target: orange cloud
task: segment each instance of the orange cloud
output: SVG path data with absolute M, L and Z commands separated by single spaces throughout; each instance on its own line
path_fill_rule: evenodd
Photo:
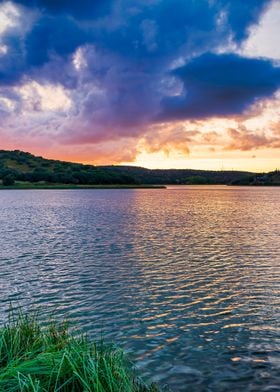
M 240 150 L 245 151 L 254 150 L 262 148 L 280 148 L 280 137 L 271 136 L 267 135 L 263 132 L 258 134 L 248 130 L 245 126 L 240 125 L 238 129 L 231 129 L 233 128 L 228 129 L 228 134 L 231 140 L 229 144 L 225 146 L 225 150 Z
M 190 130 L 185 127 L 183 123 L 164 123 L 162 124 L 158 124 L 149 128 L 147 133 L 141 138 L 139 145 L 139 150 L 144 150 L 149 153 L 155 153 L 161 151 L 163 151 L 167 156 L 174 152 L 180 153 L 187 156 L 190 152 L 190 144 L 194 142 L 196 138 L 201 133 L 196 129 Z

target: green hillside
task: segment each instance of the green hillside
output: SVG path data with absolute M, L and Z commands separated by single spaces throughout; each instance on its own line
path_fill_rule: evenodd
M 275 171 L 267 173 L 255 174 L 250 175 L 240 179 L 233 182 L 233 185 L 245 185 L 266 186 L 280 186 L 280 172 L 279 170 L 275 170 Z
M 22 186 L 30 184 L 45 185 L 59 184 L 63 185 L 82 186 L 96 186 L 101 185 L 108 186 L 112 185 L 129 186 L 139 186 L 143 184 L 150 185 L 187 184 L 222 184 L 241 183 L 246 179 L 256 176 L 252 173 L 233 171 L 208 171 L 184 169 L 156 170 L 151 170 L 139 167 L 127 166 L 97 166 L 80 164 L 46 159 L 21 151 L 8 151 L 0 150 L 0 176 L 3 186 L 11 186 L 15 185 Z
M 136 184 L 134 178 L 124 173 L 116 173 L 97 167 L 90 165 L 85 165 L 60 161 L 45 159 L 41 157 L 36 157 L 32 154 L 20 151 L 6 151 L 0 150 L 0 177 L 5 185 L 12 185 L 14 181 L 18 182 L 35 183 L 43 182 L 53 184 L 92 185 L 128 184 L 132 185 Z

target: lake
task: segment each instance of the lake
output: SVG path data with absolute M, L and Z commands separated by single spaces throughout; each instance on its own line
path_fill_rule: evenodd
M 174 391 L 206 392 L 263 391 L 280 391 L 280 188 L 263 188 L 212 186 L 189 186 L 164 189 L 112 190 L 0 190 L 0 254 L 1 322 L 5 319 L 10 303 L 30 309 L 39 309 L 43 317 L 52 314 L 60 318 L 67 317 L 73 324 L 95 338 L 102 336 L 107 340 L 116 342 L 127 351 L 136 362 L 141 375 L 162 385 L 167 385 Z

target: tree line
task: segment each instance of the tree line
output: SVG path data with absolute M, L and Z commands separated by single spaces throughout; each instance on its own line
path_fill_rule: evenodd
M 15 182 L 36 183 L 42 182 L 53 184 L 96 185 L 138 185 L 143 184 L 147 185 L 184 184 L 229 184 L 247 181 L 247 178 L 255 175 L 253 173 L 234 171 L 212 171 L 185 169 L 173 169 L 165 170 L 161 169 L 151 170 L 145 168 L 130 166 L 100 166 L 88 165 L 45 159 L 41 157 L 36 157 L 32 154 L 20 151 L 8 151 L 0 150 L 0 175 L 3 185 L 12 186 Z

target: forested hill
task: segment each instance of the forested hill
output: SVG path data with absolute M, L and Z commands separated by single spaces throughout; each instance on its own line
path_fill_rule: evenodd
M 233 182 L 233 185 L 246 185 L 267 186 L 280 186 L 280 172 L 279 170 L 275 170 L 275 171 L 267 173 L 249 175 L 242 178 Z
M 254 176 L 253 173 L 233 171 L 206 171 L 185 169 L 181 170 L 174 169 L 170 170 L 151 170 L 139 167 L 127 166 L 97 166 L 80 164 L 46 159 L 21 151 L 8 151 L 0 150 L 0 175 L 3 185 L 12 185 L 15 183 L 39 183 L 85 185 L 115 185 L 166 184 L 228 184 L 241 182 L 245 179 Z

